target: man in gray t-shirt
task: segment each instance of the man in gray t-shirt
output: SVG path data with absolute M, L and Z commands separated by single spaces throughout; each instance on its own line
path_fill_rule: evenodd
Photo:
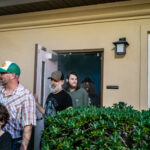
M 88 94 L 85 89 L 81 88 L 78 87 L 78 77 L 76 73 L 74 72 L 72 72 L 68 74 L 66 82 L 67 82 L 67 87 L 66 89 L 67 91 L 70 95 L 72 99 L 73 107 L 74 107 L 83 106 L 81 105 L 87 106 L 89 105 Z

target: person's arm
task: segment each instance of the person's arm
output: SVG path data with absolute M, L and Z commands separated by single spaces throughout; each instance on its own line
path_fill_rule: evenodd
M 37 108 L 42 114 L 43 116 L 45 114 L 45 110 L 40 104 L 36 102 L 36 106 Z
M 35 100 L 32 94 L 28 94 L 26 97 L 26 99 L 23 104 L 22 107 L 22 121 L 21 123 L 23 128 L 22 141 L 22 142 L 20 150 L 27 150 L 28 145 L 30 140 L 32 131 L 32 127 L 36 125 L 36 107 Z
M 36 96 L 35 95 L 35 100 L 37 109 L 42 113 L 43 116 L 45 113 L 45 109 L 40 105 L 38 101 L 38 97 Z
M 27 150 L 28 145 L 31 137 L 32 131 L 32 125 L 28 125 L 24 127 L 23 134 L 22 142 L 20 150 Z

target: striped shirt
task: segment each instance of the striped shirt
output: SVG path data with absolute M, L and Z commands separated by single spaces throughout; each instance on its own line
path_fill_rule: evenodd
M 9 122 L 6 125 L 4 129 L 9 132 L 12 136 L 13 139 L 18 138 L 22 136 L 22 133 L 24 126 L 29 125 L 36 125 L 36 109 L 35 100 L 33 96 L 30 91 L 26 89 L 20 84 L 19 84 L 17 88 L 14 89 L 11 93 L 7 94 L 4 88 L 1 88 L 0 91 L 0 103 L 1 103 L 6 106 L 9 112 L 10 116 Z

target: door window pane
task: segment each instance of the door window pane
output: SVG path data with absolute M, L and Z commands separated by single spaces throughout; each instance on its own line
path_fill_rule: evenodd
M 44 101 L 44 84 L 45 70 L 45 63 L 46 62 L 42 61 L 42 65 L 41 78 L 41 104 L 43 107 L 44 103 L 43 105 Z

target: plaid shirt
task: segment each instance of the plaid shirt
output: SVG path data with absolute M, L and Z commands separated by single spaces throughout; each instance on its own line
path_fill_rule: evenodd
M 4 88 L 0 89 L 0 102 L 6 106 L 8 110 L 10 115 L 10 119 L 8 123 L 7 125 L 6 123 L 5 130 L 7 131 L 11 134 L 13 139 L 18 138 L 22 136 L 22 133 L 24 126 L 29 125 L 36 125 L 36 108 L 35 101 L 33 96 L 30 92 L 30 91 L 26 89 L 20 84 L 19 84 L 17 88 L 14 89 L 11 93 L 7 94 Z

